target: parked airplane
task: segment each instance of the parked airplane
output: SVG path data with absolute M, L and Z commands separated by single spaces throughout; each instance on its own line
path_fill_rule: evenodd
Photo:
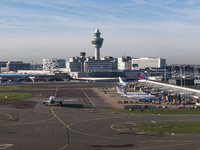
M 129 95 L 149 95 L 145 92 L 126 92 L 128 96 Z M 122 94 L 123 96 L 124 92 L 123 94 L 122 89 L 119 88 L 121 87 L 116 86 L 117 93 Z
M 128 95 L 124 89 L 122 89 L 123 95 L 121 96 L 124 96 L 128 98 L 142 99 L 160 99 L 154 95 Z
M 125 86 L 129 84 L 133 84 L 132 83 L 126 82 L 124 82 L 121 78 L 120 76 L 119 78 L 119 84 Z

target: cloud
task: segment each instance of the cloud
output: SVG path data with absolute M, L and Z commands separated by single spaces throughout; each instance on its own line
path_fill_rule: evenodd
M 109 55 L 121 56 L 124 52 L 128 55 L 145 57 L 150 56 L 154 56 L 166 57 L 172 61 L 177 61 L 171 59 L 178 57 L 181 52 L 183 57 L 190 56 L 194 58 L 200 53 L 196 52 L 199 49 L 198 42 L 200 31 L 199 22 L 200 16 L 199 5 L 199 1 L 188 1 L 186 0 L 181 3 L 176 0 L 161 1 L 159 0 L 134 0 L 120 1 L 122 0 L 110 1 L 104 0 L 100 1 L 86 0 L 83 4 L 82 0 L 56 0 L 58 1 L 50 0 L 46 1 L 32 0 L 29 1 L 25 0 L 20 1 L 14 0 L 8 0 L 6 1 L 1 1 L 0 17 L 2 18 L 0 21 L 0 50 L 4 50 L 5 53 L 0 58 L 14 59 L 16 57 L 29 61 L 29 59 L 37 59 L 37 61 L 47 57 L 71 57 L 75 55 L 79 55 L 79 52 L 83 50 L 87 52 L 87 55 L 94 55 L 94 51 L 90 41 L 93 36 L 94 29 L 99 27 L 105 40 L 101 52 L 102 56 Z M 182 50 L 189 50 L 192 52 L 188 54 Z M 32 55 L 26 58 L 27 52 Z M 196 61 L 195 59 L 188 60 L 183 59 L 189 61 Z

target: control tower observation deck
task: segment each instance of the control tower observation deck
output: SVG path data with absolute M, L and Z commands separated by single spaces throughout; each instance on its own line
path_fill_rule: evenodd
M 101 33 L 100 34 L 99 29 L 96 29 L 94 33 L 94 38 L 91 39 L 92 44 L 95 49 L 95 60 L 100 60 L 100 48 L 102 47 L 103 41 L 104 39 L 100 37 Z

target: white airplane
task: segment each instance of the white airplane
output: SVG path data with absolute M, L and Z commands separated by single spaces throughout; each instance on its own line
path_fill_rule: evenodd
M 62 102 L 64 101 L 60 100 L 55 100 L 55 97 L 54 96 L 50 96 L 49 99 L 50 100 L 42 101 L 43 105 L 44 105 L 48 106 L 46 105 L 51 104 L 52 105 L 53 104 L 62 105 Z
M 127 95 L 149 95 L 145 92 L 126 92 Z M 123 89 L 120 89 L 117 85 L 116 87 L 117 93 L 122 94 L 123 96 L 124 92 L 121 90 Z
M 132 83 L 126 82 L 124 82 L 121 78 L 120 76 L 119 78 L 119 84 L 125 86 L 129 84 L 133 84 Z
M 128 98 L 141 99 L 159 99 L 159 98 L 153 95 L 128 95 L 125 90 L 122 89 L 123 95 L 121 96 L 124 96 Z
M 64 101 L 60 100 L 55 100 L 56 95 L 57 95 L 58 88 L 57 86 L 55 93 L 55 94 L 53 97 L 51 93 L 51 96 L 49 98 L 49 100 L 44 100 L 42 101 L 43 105 L 47 105 L 46 106 L 49 104 L 53 105 L 52 104 L 62 105 L 62 102 Z

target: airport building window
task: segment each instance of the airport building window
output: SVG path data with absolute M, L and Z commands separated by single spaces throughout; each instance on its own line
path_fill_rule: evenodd
M 133 64 L 133 67 L 138 67 L 138 64 Z

